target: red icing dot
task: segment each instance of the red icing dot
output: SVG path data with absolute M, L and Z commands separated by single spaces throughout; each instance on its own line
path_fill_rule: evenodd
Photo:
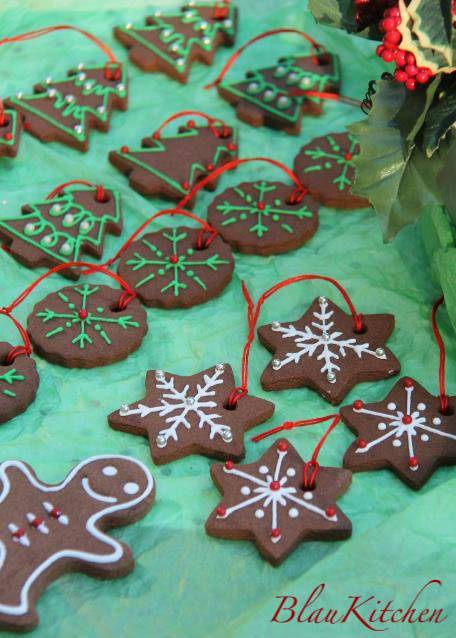
M 361 400 L 355 400 L 353 404 L 353 408 L 356 410 L 360 410 L 362 409 L 364 404 L 363 403 Z
M 257 206 L 256 204 L 257 209 L 261 211 L 265 209 L 265 203 L 263 202 L 257 202 Z
M 214 165 L 211 163 L 206 166 L 206 170 L 209 172 L 212 172 L 214 169 Z
M 357 444 L 359 448 L 365 448 L 367 446 L 367 442 L 364 439 L 360 438 L 357 440 Z
M 8 141 L 12 140 L 13 137 L 11 132 L 9 132 L 5 134 L 4 139 Z
M 25 529 L 21 528 L 20 528 L 13 533 L 13 537 L 18 538 L 20 538 L 26 534 Z
M 348 152 L 346 152 L 344 156 L 345 160 L 350 161 L 353 157 L 352 153 Z
M 195 121 L 193 120 L 189 120 L 187 123 L 187 128 L 193 129 L 195 126 Z
M 409 425 L 411 424 L 413 420 L 411 416 L 407 415 L 405 415 L 402 419 L 403 424 L 405 425 Z
M 124 155 L 125 154 L 129 152 L 129 147 L 125 145 L 121 147 L 121 151 Z
M 51 517 L 58 519 L 61 515 L 62 514 L 61 510 L 55 507 L 49 513 Z
M 229 460 L 225 462 L 225 468 L 229 470 L 233 469 L 234 465 L 233 461 Z
M 418 459 L 415 457 L 410 457 L 409 460 L 409 467 L 414 468 L 418 466 Z
M 225 516 L 226 512 L 226 508 L 222 506 L 218 506 L 216 510 L 217 515 L 222 517 Z
M 330 506 L 331 507 L 326 508 L 326 515 L 331 518 L 335 516 L 336 513 L 335 508 Z
M 408 378 L 407 377 L 404 381 L 404 385 L 406 388 L 410 388 L 413 387 L 414 384 L 412 379 Z
M 80 309 L 78 313 L 78 317 L 82 320 L 86 319 L 88 316 L 88 311 L 84 309 Z
M 273 538 L 277 538 L 281 536 L 281 532 L 279 528 L 274 528 L 276 529 L 272 529 L 271 533 L 271 537 Z
M 288 444 L 285 442 L 283 441 L 278 444 L 278 450 L 284 452 L 288 449 Z
M 31 521 L 31 525 L 36 528 L 38 528 L 43 522 L 43 518 L 39 517 L 34 517 L 36 518 Z
M 185 181 L 187 182 L 183 182 L 182 185 L 183 190 L 187 191 L 188 190 L 190 186 L 189 182 Z
M 176 255 L 172 255 L 169 257 L 169 261 L 174 264 L 178 263 L 179 259 L 180 258 Z
M 25 131 L 29 131 L 31 130 L 31 126 L 29 122 L 25 121 L 24 120 L 23 127 Z
M 227 144 L 227 149 L 230 151 L 235 151 L 237 148 L 236 144 L 230 142 L 230 143 Z
M 279 481 L 272 481 L 269 486 L 271 490 L 275 491 L 279 490 L 281 486 Z

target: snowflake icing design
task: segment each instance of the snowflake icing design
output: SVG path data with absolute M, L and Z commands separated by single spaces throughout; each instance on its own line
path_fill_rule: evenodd
M 336 523 L 338 519 L 337 514 L 331 511 L 330 514 L 311 503 L 314 496 L 313 491 L 305 491 L 302 499 L 297 496 L 298 488 L 286 484 L 297 475 L 297 468 L 289 467 L 285 472 L 281 471 L 283 462 L 288 453 L 287 449 L 282 449 L 280 444 L 277 448 L 277 461 L 272 471 L 265 465 L 261 465 L 258 470 L 258 474 L 251 474 L 236 467 L 230 462 L 226 463 L 223 468 L 224 473 L 242 478 L 247 484 L 242 486 L 240 490 L 242 495 L 248 497 L 234 505 L 217 512 L 217 519 L 226 519 L 235 512 L 259 504 L 254 511 L 254 516 L 258 519 L 264 519 L 266 509 L 270 511 L 271 543 L 277 543 L 283 538 L 279 522 L 281 510 L 286 511 L 290 518 L 297 518 L 300 513 L 299 508 L 315 514 L 329 521 Z
M 381 412 L 367 408 L 363 406 L 358 408 L 355 404 L 353 408 L 356 413 L 378 417 L 377 429 L 384 433 L 370 442 L 363 441 L 355 452 L 359 454 L 365 454 L 372 448 L 391 438 L 393 447 L 401 447 L 404 439 L 408 448 L 410 462 L 408 466 L 411 471 L 418 471 L 419 465 L 415 452 L 415 445 L 418 435 L 421 442 L 426 443 L 430 440 L 430 435 L 436 435 L 456 440 L 456 435 L 437 429 L 441 425 L 442 421 L 440 417 L 436 416 L 432 418 L 432 425 L 438 427 L 431 427 L 428 423 L 428 417 L 424 414 L 428 406 L 423 402 L 418 402 L 414 407 L 413 394 L 415 389 L 412 382 L 404 384 L 405 396 L 405 407 L 402 411 L 393 401 L 387 404 L 387 412 Z
M 164 278 L 164 286 L 160 289 L 160 293 L 172 292 L 175 298 L 189 286 L 181 278 L 187 277 L 203 290 L 207 289 L 206 285 L 199 275 L 193 269 L 202 267 L 216 272 L 220 266 L 229 265 L 229 261 L 220 258 L 218 254 L 214 254 L 204 259 L 195 259 L 193 248 L 187 248 L 183 254 L 179 254 L 178 246 L 181 241 L 187 239 L 187 232 L 178 233 L 177 229 L 173 229 L 169 232 L 163 232 L 162 236 L 171 243 L 171 251 L 169 255 L 166 254 L 154 244 L 144 237 L 141 242 L 153 256 L 147 257 L 136 251 L 133 257 L 127 260 L 126 264 L 131 267 L 134 272 L 145 269 L 147 273 L 140 281 L 135 284 L 135 288 L 140 288 L 157 277 Z
M 71 289 L 81 297 L 80 304 L 76 304 L 68 295 L 61 291 L 56 294 L 67 306 L 69 312 L 57 312 L 48 308 L 36 314 L 44 323 L 52 322 L 58 319 L 59 325 L 45 334 L 45 338 L 51 338 L 76 326 L 80 329 L 78 333 L 70 342 L 83 350 L 87 345 L 93 345 L 96 334 L 109 346 L 112 341 L 106 330 L 110 324 L 114 324 L 126 330 L 131 327 L 138 328 L 140 323 L 133 320 L 131 315 L 115 317 L 104 316 L 105 308 L 99 305 L 93 310 L 88 310 L 88 298 L 99 290 L 99 287 L 87 284 Z M 60 320 L 64 320 L 63 325 Z
M 204 374 L 204 385 L 197 384 L 190 393 L 190 385 L 186 384 L 181 391 L 176 387 L 174 376 L 167 378 L 165 373 L 161 370 L 155 371 L 156 387 L 161 393 L 160 405 L 150 406 L 141 403 L 135 408 L 131 408 L 127 405 L 123 405 L 119 411 L 119 416 L 126 416 L 138 414 L 142 419 L 152 413 L 156 413 L 165 420 L 167 427 L 160 430 L 156 438 L 157 447 L 164 448 L 170 438 L 177 442 L 179 428 L 183 427 L 189 430 L 193 427 L 188 418 L 191 413 L 195 414 L 198 419 L 197 428 L 202 429 L 208 427 L 208 433 L 210 441 L 217 435 L 221 436 L 224 442 L 229 443 L 233 440 L 233 435 L 230 427 L 218 421 L 222 418 L 219 414 L 210 411 L 219 404 L 210 398 L 215 395 L 214 387 L 224 383 L 223 377 L 224 369 L 224 364 L 217 364 L 212 374 Z
M 369 349 L 369 343 L 358 343 L 356 338 L 342 339 L 343 332 L 333 330 L 335 322 L 330 320 L 335 312 L 328 309 L 328 300 L 324 297 L 320 297 L 318 301 L 321 312 L 314 311 L 313 315 L 317 321 L 313 321 L 311 326 L 307 325 L 303 330 L 299 330 L 292 324 L 283 327 L 279 322 L 272 323 L 272 331 L 282 333 L 282 339 L 292 339 L 298 349 L 286 354 L 285 358 L 272 360 L 272 368 L 276 371 L 291 363 L 298 364 L 305 355 L 311 358 L 315 356 L 317 360 L 322 362 L 321 373 L 326 374 L 327 380 L 331 383 L 337 383 L 337 374 L 341 369 L 341 358 L 346 357 L 348 351 L 352 351 L 359 359 L 366 355 L 386 360 L 386 354 L 381 347 L 375 350 Z
M 0 376 L 0 381 L 10 387 L 2 388 L 1 392 L 6 396 L 13 398 L 17 396 L 15 392 L 10 388 L 17 382 L 21 382 L 25 380 L 25 376 L 17 372 L 16 368 L 12 368 Z
M 317 145 L 314 149 L 309 148 L 304 151 L 304 154 L 319 163 L 313 165 L 303 169 L 303 174 L 316 171 L 333 170 L 335 166 L 340 168 L 340 173 L 336 175 L 332 181 L 340 192 L 352 186 L 352 181 L 347 175 L 350 168 L 354 169 L 353 157 L 357 142 L 351 134 L 347 135 L 350 145 L 348 151 L 343 150 L 330 134 L 325 137 L 330 147 L 331 151 L 326 151 Z
M 277 197 L 270 203 L 266 200 L 267 196 L 278 189 L 275 185 L 263 181 L 252 184 L 258 194 L 257 198 L 246 192 L 239 186 L 232 189 L 246 204 L 236 205 L 226 201 L 215 208 L 226 219 L 220 224 L 224 227 L 251 219 L 252 224 L 248 230 L 260 238 L 272 230 L 273 225 L 267 225 L 267 221 L 279 224 L 281 229 L 290 234 L 294 233 L 293 227 L 288 223 L 287 219 L 301 220 L 313 217 L 313 214 L 306 205 L 302 205 L 298 208 L 292 210 L 284 208 L 282 199 Z

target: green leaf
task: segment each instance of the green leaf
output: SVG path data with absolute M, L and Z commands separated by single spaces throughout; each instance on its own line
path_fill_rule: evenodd
M 441 189 L 443 201 L 453 222 L 456 224 L 456 180 L 455 176 L 456 156 L 456 137 L 453 136 L 452 138 L 448 140 L 448 149 L 447 160 L 438 177 L 438 182 Z
M 413 0 L 408 8 L 409 13 L 414 21 L 413 28 L 414 33 L 418 40 L 421 48 L 427 50 L 432 50 L 432 54 L 435 60 L 441 59 L 439 66 L 450 66 L 454 63 L 451 44 L 452 36 L 452 0 L 440 0 L 437 4 L 435 0 Z M 426 58 L 429 52 L 425 52 Z
M 423 132 L 423 145 L 429 158 L 436 151 L 442 141 L 456 124 L 456 81 L 449 77 L 443 80 L 438 92 L 439 94 L 435 100 L 426 117 Z
M 412 117 L 407 126 L 402 110 L 407 103 L 409 95 L 403 85 L 388 81 L 378 82 L 378 91 L 373 99 L 373 107 L 368 118 L 348 127 L 360 143 L 361 151 L 355 163 L 357 173 L 353 191 L 369 199 L 379 216 L 385 239 L 389 240 L 405 225 L 416 220 L 423 206 L 441 201 L 435 176 L 442 166 L 442 160 L 438 152 L 429 160 L 415 143 L 406 139 L 414 127 L 415 121 Z
M 357 31 L 357 24 L 355 20 L 355 14 L 354 3 L 350 0 L 309 0 L 309 7 L 317 22 L 328 26 L 345 29 L 349 31 Z

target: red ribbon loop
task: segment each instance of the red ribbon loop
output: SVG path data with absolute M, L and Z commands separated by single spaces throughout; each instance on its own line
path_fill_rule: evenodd
M 446 392 L 445 368 L 446 364 L 446 358 L 445 347 L 437 323 L 437 312 L 439 308 L 444 302 L 444 296 L 442 295 L 433 305 L 431 318 L 433 331 L 439 351 L 439 383 L 440 405 L 441 414 L 447 414 L 449 407 L 449 398 Z
M 98 202 L 104 201 L 105 195 L 105 191 L 103 186 L 99 185 L 95 186 L 94 184 L 88 181 L 80 179 L 76 179 L 63 183 L 56 187 L 47 195 L 46 199 L 49 200 L 61 194 L 62 191 L 66 188 L 73 185 L 84 185 L 92 188 L 96 188 L 96 198 Z
M 32 351 L 30 340 L 27 332 L 20 322 L 15 319 L 8 308 L 0 308 L 0 315 L 3 315 L 9 318 L 14 324 L 19 333 L 20 334 L 24 344 L 23 346 L 17 346 L 12 348 L 6 357 L 6 361 L 7 365 L 11 365 L 17 356 L 25 354 L 29 357 Z
M 219 118 L 215 118 L 203 112 L 194 110 L 184 110 L 176 113 L 167 118 L 152 135 L 153 138 L 159 140 L 164 129 L 172 122 L 183 117 L 196 116 L 205 119 L 214 134 L 218 137 L 226 137 L 229 133 L 229 128 L 223 120 Z M 196 123 L 192 120 L 189 120 L 187 124 L 187 128 L 194 128 Z M 222 131 L 218 130 L 215 126 L 222 126 Z

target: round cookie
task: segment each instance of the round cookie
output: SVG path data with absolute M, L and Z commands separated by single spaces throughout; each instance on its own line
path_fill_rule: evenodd
M 39 383 L 39 377 L 36 368 L 36 364 L 33 358 L 24 354 L 18 355 L 11 364 L 7 362 L 7 356 L 13 350 L 13 346 L 7 342 L 0 342 L 0 424 L 9 420 L 26 410 L 35 398 Z

